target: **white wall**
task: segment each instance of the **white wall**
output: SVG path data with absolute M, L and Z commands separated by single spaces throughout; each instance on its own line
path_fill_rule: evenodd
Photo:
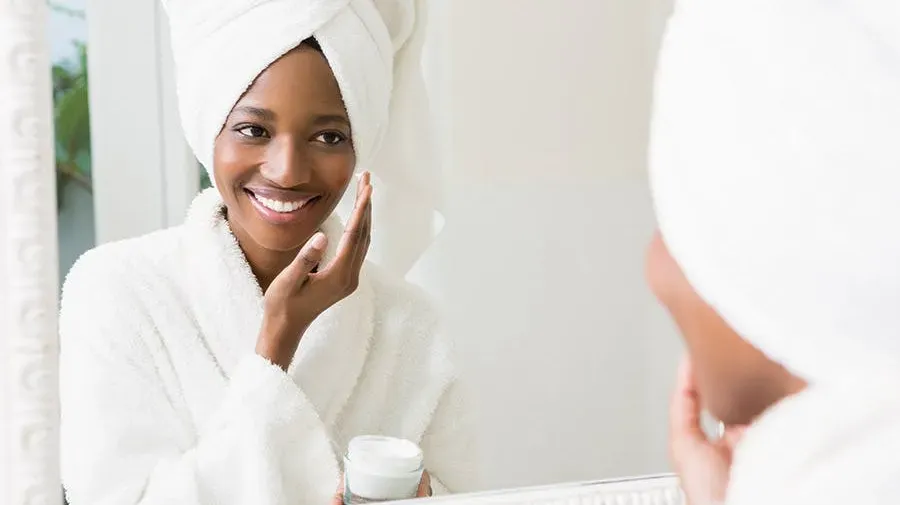
M 644 171 L 652 77 L 656 48 L 668 4 L 661 0 L 451 0 L 445 3 L 448 61 L 444 73 L 441 125 L 451 134 L 447 140 L 447 227 L 435 253 L 445 272 L 442 291 L 469 379 L 478 385 L 487 487 L 503 487 L 667 471 L 665 452 L 665 412 L 680 347 L 673 330 L 645 286 L 643 276 L 644 249 L 655 225 Z
M 178 117 L 166 20 L 159 0 L 134 0 L 125 2 L 91 2 L 87 9 L 92 147 L 92 166 L 97 244 L 143 234 L 182 222 L 187 208 L 199 185 L 199 174 L 197 165 L 184 139 Z

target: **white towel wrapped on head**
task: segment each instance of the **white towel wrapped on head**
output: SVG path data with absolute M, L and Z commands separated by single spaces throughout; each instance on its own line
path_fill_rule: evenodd
M 433 158 L 408 147 L 391 150 L 392 156 L 380 157 L 382 144 L 430 145 L 428 117 L 407 112 L 429 110 L 421 74 L 421 51 L 406 45 L 413 41 L 421 48 L 427 0 L 162 0 L 169 17 L 181 119 L 189 145 L 214 182 L 213 154 L 215 141 L 235 103 L 269 65 L 311 36 L 319 43 L 338 83 L 351 124 L 358 171 L 370 170 L 375 178 L 375 208 L 371 257 L 396 274 L 405 275 L 431 241 L 439 228 L 438 203 L 439 191 L 434 187 L 438 170 Z M 393 96 L 394 81 L 408 82 L 421 88 L 408 90 L 403 96 Z M 345 219 L 353 205 L 348 196 L 337 210 Z M 389 125 L 393 111 L 400 111 L 395 119 L 415 125 Z M 382 192 L 390 201 L 378 199 Z

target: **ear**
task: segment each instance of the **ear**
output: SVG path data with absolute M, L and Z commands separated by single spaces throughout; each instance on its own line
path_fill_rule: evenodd
M 407 41 L 411 35 L 416 21 L 416 0 L 374 0 L 375 5 L 381 15 L 390 35 L 393 47 L 395 53 L 400 50 Z

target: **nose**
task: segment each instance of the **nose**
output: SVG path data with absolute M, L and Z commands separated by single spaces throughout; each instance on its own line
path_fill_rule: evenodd
M 290 138 L 284 138 L 270 144 L 270 148 L 266 154 L 267 158 L 261 169 L 261 174 L 269 181 L 283 188 L 293 188 L 309 182 L 311 178 L 313 168 L 312 163 L 307 151 L 305 142 L 296 142 Z

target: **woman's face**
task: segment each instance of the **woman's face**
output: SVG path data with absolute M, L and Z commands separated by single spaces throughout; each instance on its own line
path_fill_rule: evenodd
M 670 313 L 683 336 L 692 359 L 696 382 L 703 403 L 713 416 L 728 424 L 749 424 L 767 408 L 802 386 L 799 380 L 744 340 L 695 292 L 679 266 L 669 253 L 658 232 L 649 246 L 646 267 L 647 278 L 653 292 Z
M 301 45 L 278 60 L 261 73 L 254 83 L 234 107 L 216 141 L 214 152 L 214 177 L 227 208 L 229 221 L 235 233 L 242 241 L 248 238 L 258 247 L 270 251 L 286 252 L 298 249 L 316 232 L 338 203 L 351 179 L 356 160 L 351 138 L 351 130 L 338 85 L 324 56 L 312 47 Z

